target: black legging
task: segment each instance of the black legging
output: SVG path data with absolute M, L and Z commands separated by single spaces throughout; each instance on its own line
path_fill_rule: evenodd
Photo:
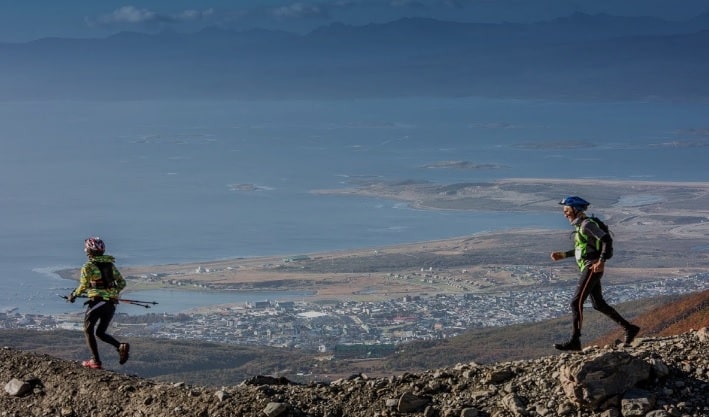
M 112 345 L 116 348 L 120 347 L 120 343 L 110 335 L 105 333 L 115 313 L 115 306 L 112 302 L 101 300 L 99 301 L 90 301 L 87 305 L 87 309 L 85 314 L 84 327 L 85 336 L 87 344 L 91 352 L 94 361 L 101 363 L 97 345 L 96 337 L 107 343 Z
M 573 316 L 573 338 L 580 338 L 583 319 L 583 306 L 587 298 L 590 296 L 592 303 L 594 309 L 599 311 L 626 329 L 630 324 L 619 313 L 604 300 L 602 293 L 601 279 L 603 275 L 603 272 L 594 273 L 590 271 L 590 265 L 582 270 L 579 282 L 577 286 L 576 291 L 570 305 Z

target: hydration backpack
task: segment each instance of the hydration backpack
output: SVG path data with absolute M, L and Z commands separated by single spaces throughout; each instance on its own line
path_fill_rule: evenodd
M 113 263 L 109 262 L 102 262 L 92 261 L 92 264 L 98 268 L 101 274 L 101 279 L 90 282 L 92 287 L 98 289 L 110 289 L 116 287 L 117 283 L 116 283 L 113 272 Z
M 613 241 L 612 234 L 607 224 L 606 224 L 601 220 L 597 217 L 593 216 L 588 216 L 587 220 L 591 221 L 597 225 L 598 225 L 600 229 L 604 231 L 610 238 L 606 246 L 606 250 L 605 259 L 607 260 L 612 258 L 614 250 L 613 245 Z M 581 241 L 587 242 L 587 238 L 583 234 L 579 232 L 579 237 L 583 240 Z

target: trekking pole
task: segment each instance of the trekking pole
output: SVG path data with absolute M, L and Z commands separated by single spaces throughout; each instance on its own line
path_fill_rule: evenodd
M 119 301 L 124 302 L 130 303 L 134 303 L 149 304 L 156 305 L 159 303 L 155 301 L 145 301 L 135 300 L 129 299 L 119 298 Z
M 145 301 L 135 300 L 125 299 L 119 298 L 118 301 L 121 302 L 134 305 L 140 306 L 146 308 L 150 308 L 150 305 L 156 305 L 159 303 L 155 301 Z
M 159 303 L 155 301 L 145 301 L 126 299 L 119 298 L 118 301 L 121 302 L 134 305 L 140 306 L 146 308 L 150 308 L 150 305 L 156 305 Z M 68 301 L 70 297 L 58 294 L 56 295 Z M 75 298 L 88 298 L 87 296 L 83 295 L 79 296 Z

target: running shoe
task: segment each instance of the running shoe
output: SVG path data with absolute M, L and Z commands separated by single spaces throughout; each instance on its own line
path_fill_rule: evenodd
M 625 330 L 625 341 L 624 339 L 625 344 L 631 344 L 639 332 L 641 328 L 635 325 L 631 324 Z
M 129 358 L 129 351 L 130 347 L 128 343 L 121 343 L 119 346 L 118 350 L 119 354 L 119 364 L 123 364 L 126 363 Z
M 93 359 L 89 359 L 89 360 L 82 361 L 82 366 L 93 369 L 102 369 L 102 365 L 101 362 L 98 362 Z
M 579 339 L 575 339 L 573 338 L 568 341 L 563 343 L 558 343 L 554 345 L 555 348 L 562 351 L 581 351 L 581 344 Z

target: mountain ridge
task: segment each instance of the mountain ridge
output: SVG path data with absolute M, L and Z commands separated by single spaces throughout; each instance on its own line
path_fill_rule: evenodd
M 469 358 L 480 363 L 508 360 L 521 360 L 540 357 L 549 353 L 553 341 L 565 340 L 570 334 L 571 320 L 570 316 L 534 323 L 528 323 L 502 328 L 492 328 L 472 329 L 459 336 L 446 340 L 426 342 L 411 342 L 384 361 L 388 369 L 425 369 L 425 366 L 444 367 L 452 361 L 463 361 Z M 667 296 L 619 304 L 615 307 L 627 318 L 641 327 L 640 336 L 665 336 L 674 335 L 709 326 L 709 290 L 678 296 Z M 585 316 L 582 344 L 586 346 L 602 346 L 615 344 L 623 337 L 622 330 L 604 316 L 588 307 Z
M 670 297 L 668 302 L 639 315 L 632 320 L 646 333 L 661 337 L 674 335 L 686 332 L 691 330 L 709 326 L 709 290 L 701 292 L 688 294 L 680 297 Z M 622 336 L 622 331 L 616 330 L 594 340 L 594 344 L 602 345 L 611 343 Z
M 170 340 L 151 338 L 126 338 L 133 346 L 131 359 L 125 366 L 118 366 L 116 358 L 108 352 L 103 364 L 108 368 L 163 381 L 179 378 L 188 383 L 217 386 L 237 383 L 259 374 L 283 376 L 293 381 L 331 380 L 358 373 L 380 376 L 410 372 L 422 372 L 428 369 L 449 367 L 453 364 L 474 361 L 481 364 L 519 360 L 533 360 L 553 353 L 552 343 L 568 336 L 570 325 L 570 316 L 555 319 L 504 327 L 491 327 L 471 329 L 458 336 L 436 341 L 406 343 L 397 347 L 396 351 L 381 357 L 355 356 L 350 359 L 345 355 L 320 354 L 303 350 L 234 344 L 230 345 L 190 340 Z M 660 337 L 678 334 L 709 326 L 709 290 L 696 293 L 666 296 L 619 304 L 615 307 L 632 321 L 641 325 L 640 337 Z M 47 354 L 55 352 L 58 345 L 62 350 L 54 355 L 67 360 L 85 359 L 86 349 L 82 332 L 66 330 L 44 331 L 16 329 L 0 329 L 0 345 Z M 584 346 L 613 346 L 623 334 L 603 316 L 590 308 L 586 315 L 584 330 Z
M 385 415 L 472 416 L 574 415 L 580 417 L 603 415 L 672 415 L 707 416 L 709 401 L 705 394 L 709 383 L 709 361 L 705 354 L 709 339 L 709 329 L 703 329 L 671 337 L 638 339 L 632 346 L 611 346 L 585 349 L 582 353 L 543 357 L 535 360 L 480 365 L 474 362 L 460 363 L 452 367 L 375 379 L 361 373 L 329 383 L 294 384 L 285 378 L 257 376 L 238 385 L 215 388 L 187 385 L 181 382 L 161 383 L 108 371 L 83 368 L 78 364 L 48 355 L 19 351 L 6 347 L 0 349 L 0 379 L 5 385 L 5 395 L 0 396 L 0 402 L 4 415 L 21 416 L 149 416 L 158 417 L 179 415 L 208 416 L 381 416 Z
M 709 41 L 709 19 L 699 16 L 690 21 L 672 22 L 655 19 L 580 14 L 541 23 L 464 23 L 422 18 L 406 18 L 386 23 L 357 26 L 337 24 L 322 27 L 303 35 L 270 30 L 230 31 L 215 28 L 189 34 L 166 32 L 155 34 L 123 32 L 105 38 L 87 39 L 47 38 L 20 44 L 0 44 L 0 100 L 63 99 L 210 98 L 214 99 L 399 97 L 422 96 L 450 97 L 465 96 L 564 99 L 620 99 L 707 100 L 709 91 L 704 74 L 709 73 L 709 60 L 705 54 Z
M 0 397 L 0 405 L 5 416 L 144 416 L 163 417 L 179 415 L 206 416 L 328 417 L 337 416 L 391 416 L 398 415 L 427 416 L 575 416 L 580 417 L 624 415 L 665 416 L 675 415 L 706 416 L 709 412 L 709 399 L 705 394 L 709 384 L 709 328 L 703 327 L 668 336 L 647 335 L 649 328 L 630 345 L 614 342 L 601 346 L 588 346 L 580 353 L 567 353 L 522 360 L 500 361 L 483 364 L 470 360 L 442 366 L 371 377 L 361 371 L 326 383 L 318 380 L 300 384 L 282 376 L 255 374 L 239 383 L 192 385 L 177 379 L 187 375 L 175 373 L 170 377 L 148 379 L 112 370 L 95 370 L 81 367 L 78 362 L 56 357 L 59 351 L 67 353 L 64 341 L 47 334 L 52 341 L 46 353 L 5 346 L 0 349 L 0 380 L 6 391 Z M 683 326 L 706 323 L 709 290 L 683 296 L 662 297 L 646 312 L 634 318 L 646 326 L 653 318 L 658 325 L 683 323 Z M 203 357 L 212 347 L 179 341 L 174 350 L 197 355 L 206 378 L 215 377 L 223 370 L 218 358 Z M 157 350 L 153 352 L 138 352 L 138 357 L 152 354 L 150 360 L 174 369 L 179 365 Z M 74 337 L 79 343 L 73 349 L 80 351 L 80 332 L 66 332 L 65 337 Z M 251 349 L 252 356 L 268 354 L 268 349 Z M 548 328 L 549 321 L 537 325 Z M 523 344 L 532 340 L 527 337 L 521 340 Z M 294 366 L 292 359 L 281 359 Z M 10 337 L 11 343 L 16 344 L 18 339 Z

